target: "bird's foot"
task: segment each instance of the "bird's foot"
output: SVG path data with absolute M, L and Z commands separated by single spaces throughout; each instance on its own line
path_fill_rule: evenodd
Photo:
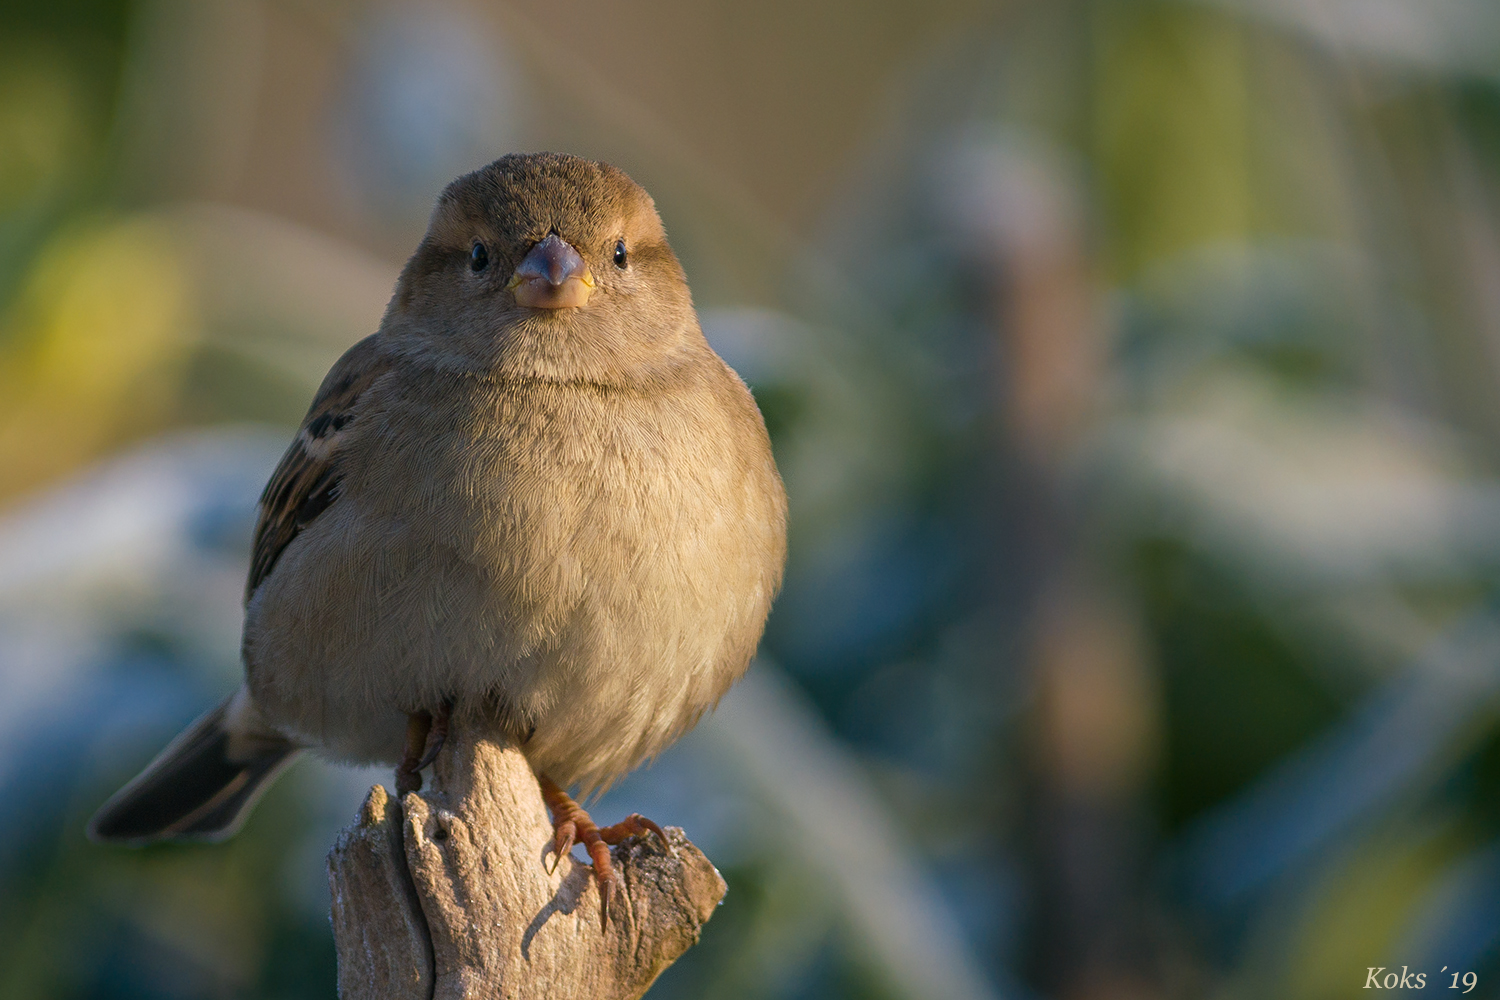
M 397 768 L 395 774 L 396 791 L 399 798 L 410 792 L 420 791 L 422 784 L 420 771 L 428 737 L 433 727 L 433 719 L 430 713 L 423 711 L 409 713 L 404 754 L 401 764 Z
M 648 833 L 653 833 L 658 838 L 667 854 L 676 857 L 675 849 L 660 826 L 652 820 L 638 813 L 634 813 L 618 823 L 599 829 L 600 838 L 607 844 L 616 845 L 633 836 L 643 836 Z
M 423 711 L 409 713 L 404 756 L 395 773 L 397 796 L 420 790 L 423 784 L 420 772 L 435 760 L 445 743 L 448 734 L 452 703 L 451 699 L 443 702 L 436 715 Z
M 549 851 L 553 854 L 549 875 L 578 842 L 583 844 L 593 863 L 594 875 L 599 888 L 602 926 L 607 927 L 610 901 L 616 889 L 623 889 L 623 882 L 613 866 L 609 845 L 618 844 L 632 836 L 654 833 L 670 853 L 672 848 L 660 826 L 639 814 L 633 814 L 619 823 L 603 828 L 598 827 L 586 811 L 561 788 L 544 775 L 539 778 L 544 799 L 552 816 L 554 839 Z
M 426 752 L 416 767 L 420 772 L 434 762 L 445 744 L 449 731 L 450 718 L 453 705 L 453 699 L 445 699 L 433 717 L 430 731 L 426 739 Z

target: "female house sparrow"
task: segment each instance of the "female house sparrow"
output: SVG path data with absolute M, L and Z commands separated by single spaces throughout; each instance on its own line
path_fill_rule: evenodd
M 106 841 L 225 837 L 236 829 L 270 778 L 304 747 L 341 763 L 396 762 L 398 791 L 420 788 L 422 768 L 446 730 L 448 709 L 517 743 L 539 777 L 555 822 L 559 858 L 577 837 L 590 849 L 606 907 L 612 876 L 605 844 L 656 826 L 636 816 L 601 832 L 562 789 L 604 787 L 684 734 L 744 672 L 760 637 L 784 564 L 786 501 L 761 417 L 746 386 L 707 345 L 651 197 L 619 169 L 563 154 L 510 155 L 453 182 L 438 200 L 427 234 L 403 270 L 379 331 L 354 346 L 333 366 L 259 503 L 243 635 L 245 686 L 187 730 L 94 817 L 89 833 Z

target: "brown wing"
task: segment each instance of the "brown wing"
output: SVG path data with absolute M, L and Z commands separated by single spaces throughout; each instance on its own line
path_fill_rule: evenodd
M 349 426 L 358 418 L 360 399 L 366 389 L 391 367 L 391 359 L 381 351 L 375 334 L 348 350 L 330 370 L 318 392 L 299 431 L 266 486 L 260 500 L 246 592 L 246 601 L 268 576 L 282 552 L 297 534 L 337 498 L 340 479 L 339 448 Z

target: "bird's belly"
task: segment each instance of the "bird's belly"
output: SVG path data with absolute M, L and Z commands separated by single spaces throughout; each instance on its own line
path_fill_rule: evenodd
M 743 509 L 713 475 L 693 479 L 635 466 L 542 477 L 543 470 L 465 469 L 470 486 L 409 510 L 391 510 L 380 488 L 350 491 L 294 540 L 249 605 L 246 628 L 246 673 L 261 709 L 291 734 L 342 760 L 395 762 L 401 755 L 405 712 L 434 708 L 448 697 L 506 720 L 537 768 L 562 784 L 602 785 L 663 747 L 717 700 L 748 663 L 769 603 L 775 576 L 759 513 Z M 508 488 L 519 480 L 532 484 L 526 492 Z

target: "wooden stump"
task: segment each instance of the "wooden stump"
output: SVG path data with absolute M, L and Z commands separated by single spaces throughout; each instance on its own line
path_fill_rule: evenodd
M 715 868 L 678 828 L 665 828 L 676 855 L 666 853 L 654 837 L 628 841 L 612 850 L 625 890 L 614 895 L 608 928 L 601 928 L 598 891 L 589 866 L 567 856 L 549 876 L 543 857 L 553 835 L 536 779 L 521 752 L 455 730 L 435 764 L 431 787 L 397 802 L 380 786 L 372 787 L 356 823 L 342 832 L 329 857 L 333 924 L 337 946 L 339 995 L 345 1000 L 454 1000 L 483 997 L 609 1000 L 640 997 L 660 973 L 695 942 L 727 888 Z

